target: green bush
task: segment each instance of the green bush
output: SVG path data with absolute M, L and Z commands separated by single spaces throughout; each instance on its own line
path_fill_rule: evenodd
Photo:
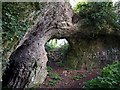
M 92 27 L 92 28 L 91 30 L 96 30 L 93 32 L 99 32 L 103 31 L 102 32 L 110 29 L 113 30 L 120 30 L 120 26 L 118 22 L 119 18 L 119 15 L 115 13 L 115 9 L 117 8 L 114 7 L 112 2 L 82 2 L 78 3 L 74 9 L 75 12 L 79 14 L 79 16 L 87 20 L 84 22 L 84 26 L 87 27 Z M 94 29 L 93 28 L 94 27 Z
M 113 88 L 120 89 L 120 61 L 118 61 L 114 63 L 111 65 L 106 66 L 108 67 L 103 68 L 103 70 L 101 72 L 101 76 L 99 76 L 96 78 L 86 82 L 85 84 L 85 88 L 87 89 L 94 88 Z

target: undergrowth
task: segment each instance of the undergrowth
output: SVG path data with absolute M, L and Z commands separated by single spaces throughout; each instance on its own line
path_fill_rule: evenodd
M 118 61 L 116 62 L 111 65 L 109 65 L 102 69 L 100 77 L 99 75 L 98 77 L 86 82 L 84 87 L 86 88 L 84 89 L 90 90 L 88 89 L 95 88 L 112 88 L 113 89 L 114 88 L 116 90 L 120 90 L 120 61 Z

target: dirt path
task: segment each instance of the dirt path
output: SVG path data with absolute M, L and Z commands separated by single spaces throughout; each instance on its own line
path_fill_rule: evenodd
M 53 81 L 54 82 L 55 80 L 50 78 L 48 75 L 42 86 L 40 87 L 45 88 L 83 88 L 84 82 L 92 79 L 99 75 L 99 70 L 95 69 L 91 70 L 93 71 L 88 71 L 84 69 L 76 70 L 66 70 L 62 67 L 58 67 L 55 63 L 56 62 L 49 62 L 49 66 L 50 66 L 54 69 L 48 73 L 51 73 L 56 74 L 60 76 L 61 78 L 62 79 L 57 81 L 53 84 L 55 85 L 49 85 L 49 81 Z

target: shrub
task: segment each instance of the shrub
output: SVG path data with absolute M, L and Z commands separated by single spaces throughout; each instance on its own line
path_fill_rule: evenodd
M 118 61 L 116 62 L 111 65 L 109 65 L 104 68 L 103 69 L 101 72 L 101 76 L 99 76 L 96 78 L 86 82 L 85 84 L 85 88 L 87 89 L 94 88 L 113 88 L 120 89 L 120 61 Z

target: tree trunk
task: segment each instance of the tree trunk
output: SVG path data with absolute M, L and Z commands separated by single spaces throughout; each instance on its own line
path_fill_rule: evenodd
M 3 83 L 2 85 L 4 89 L 4 87 L 15 88 L 20 88 L 22 89 L 27 87 L 31 87 L 34 85 L 38 85 L 42 83 L 46 77 L 47 73 L 46 68 L 46 63 L 48 59 L 47 58 L 45 48 L 44 46 L 47 41 L 51 38 L 58 37 L 56 38 L 61 38 L 66 37 L 72 34 L 75 29 L 74 30 L 74 26 L 72 23 L 73 12 L 68 2 L 58 2 L 54 3 L 48 3 L 48 4 L 44 9 L 42 13 L 39 17 L 32 29 L 29 31 L 27 33 L 20 43 L 17 48 L 11 55 L 7 66 L 2 78 L 3 79 Z

